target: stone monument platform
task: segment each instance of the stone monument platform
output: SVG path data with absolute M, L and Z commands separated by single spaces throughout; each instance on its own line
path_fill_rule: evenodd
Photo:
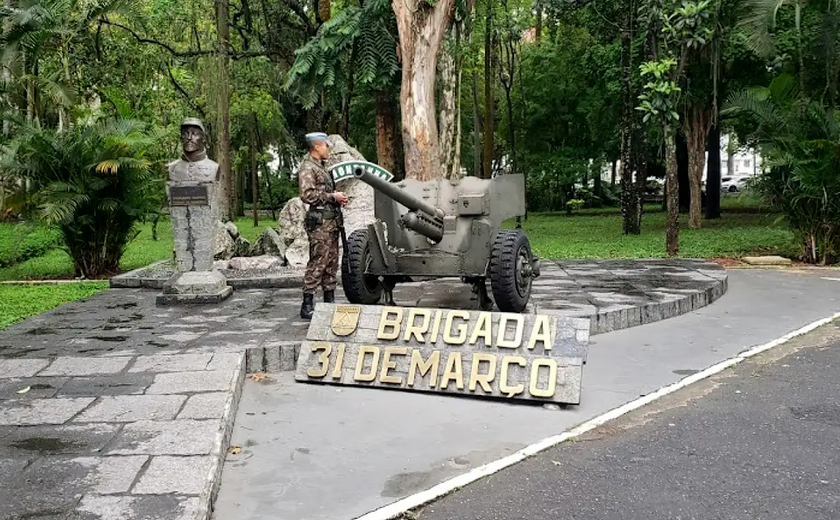
M 543 313 L 566 317 L 591 318 L 591 334 L 598 334 L 654 322 L 688 313 L 712 303 L 727 291 L 727 272 L 717 263 L 693 259 L 665 260 L 648 260 L 576 261 L 543 261 L 541 276 L 533 284 L 531 300 L 526 313 Z M 397 285 L 394 295 L 397 305 L 467 309 L 478 309 L 478 300 L 472 300 L 469 288 L 455 278 Z M 222 271 L 230 287 L 237 291 L 252 289 L 293 289 L 302 286 L 303 271 L 289 267 L 279 267 L 271 270 Z M 147 267 L 111 278 L 111 288 L 138 288 L 161 289 L 175 271 L 172 263 L 158 262 Z M 343 294 L 339 287 L 337 298 L 342 299 Z M 300 305 L 293 299 L 291 306 Z

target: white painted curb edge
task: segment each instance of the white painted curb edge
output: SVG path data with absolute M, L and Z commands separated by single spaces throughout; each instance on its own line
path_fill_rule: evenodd
M 783 344 L 798 336 L 805 334 L 840 317 L 840 312 L 814 322 L 767 343 L 750 348 L 733 357 L 683 379 L 605 413 L 560 434 L 541 440 L 505 457 L 473 469 L 466 473 L 443 482 L 427 490 L 409 496 L 398 501 L 355 518 L 355 520 L 391 520 L 410 510 L 515 464 L 527 458 L 570 439 L 575 438 L 608 422 L 679 390 L 707 378 L 763 352 Z

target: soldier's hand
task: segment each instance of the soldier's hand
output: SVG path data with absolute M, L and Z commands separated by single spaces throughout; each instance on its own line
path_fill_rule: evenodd
M 335 192 L 334 195 L 335 201 L 341 205 L 341 206 L 345 206 L 348 202 L 349 200 L 347 196 L 342 192 Z

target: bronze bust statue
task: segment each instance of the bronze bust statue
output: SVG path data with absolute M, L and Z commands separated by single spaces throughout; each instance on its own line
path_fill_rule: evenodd
M 181 125 L 181 135 L 183 154 L 181 158 L 169 164 L 170 181 L 177 182 L 209 182 L 218 181 L 219 168 L 217 163 L 207 158 L 204 126 L 200 120 L 195 118 L 185 118 Z

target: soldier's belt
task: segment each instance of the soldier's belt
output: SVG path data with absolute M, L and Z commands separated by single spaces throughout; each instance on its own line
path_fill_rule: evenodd
M 338 218 L 338 213 L 335 208 L 329 207 L 314 207 L 310 208 L 309 212 L 313 213 L 317 213 L 321 215 L 324 220 L 330 220 Z

